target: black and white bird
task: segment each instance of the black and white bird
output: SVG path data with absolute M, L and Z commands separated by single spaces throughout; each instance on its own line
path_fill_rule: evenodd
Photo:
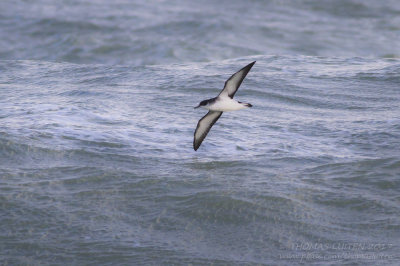
M 199 105 L 196 108 L 202 107 L 209 110 L 207 114 L 199 120 L 194 135 L 193 147 L 195 151 L 199 148 L 211 128 L 221 116 L 223 112 L 229 111 L 233 111 L 251 107 L 253 106 L 249 103 L 245 103 L 239 102 L 233 99 L 234 96 L 241 84 L 244 79 L 250 70 L 256 62 L 256 60 L 240 70 L 234 74 L 226 81 L 223 89 L 217 97 L 206 100 L 201 101 Z

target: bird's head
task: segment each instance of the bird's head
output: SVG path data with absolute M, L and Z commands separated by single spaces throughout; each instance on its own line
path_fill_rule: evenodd
M 198 106 L 194 107 L 195 109 L 201 107 L 205 108 L 209 103 L 209 101 L 208 100 L 204 100 L 200 102 Z

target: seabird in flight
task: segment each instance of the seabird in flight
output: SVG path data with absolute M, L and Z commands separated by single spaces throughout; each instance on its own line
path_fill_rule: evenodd
M 197 125 L 194 135 L 193 147 L 195 151 L 199 148 L 211 128 L 221 116 L 223 112 L 239 110 L 245 108 L 252 107 L 251 103 L 245 103 L 239 102 L 233 99 L 233 97 L 237 91 L 246 76 L 255 63 L 257 61 L 254 61 L 240 70 L 234 74 L 226 81 L 223 89 L 217 97 L 206 100 L 201 101 L 199 105 L 196 108 L 202 107 L 209 110 L 209 111 L 204 117 L 200 119 Z

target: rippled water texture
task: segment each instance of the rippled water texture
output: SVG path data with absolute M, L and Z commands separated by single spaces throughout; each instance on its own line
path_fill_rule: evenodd
M 21 0 L 2 0 L 0 4 L 0 58 L 5 59 L 31 59 L 64 61 L 80 63 L 126 63 L 138 65 L 161 64 L 228 59 L 251 55 L 280 54 L 286 55 L 341 56 L 352 57 L 357 56 L 400 57 L 400 3 L 396 0 L 353 0 L 321 1 L 317 0 L 227 1 L 213 1 L 209 0 L 193 1 L 134 1 L 118 0 L 114 1 L 54 0 L 25 1 Z
M 400 50 L 400 4 L 396 1 L 210 1 L 152 1 L 144 3 L 132 1 L 0 1 L 0 264 L 21 265 L 333 265 L 395 265 L 399 263 L 400 229 Z M 257 61 L 236 95 L 235 99 L 253 104 L 253 108 L 223 114 L 196 153 L 192 148 L 193 134 L 197 122 L 207 111 L 193 108 L 202 100 L 216 96 L 232 73 L 255 60 Z

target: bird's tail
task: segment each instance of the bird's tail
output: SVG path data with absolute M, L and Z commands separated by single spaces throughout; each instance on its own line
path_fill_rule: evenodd
M 244 103 L 239 101 L 238 103 L 239 103 L 246 107 L 252 107 L 253 105 L 249 103 Z

